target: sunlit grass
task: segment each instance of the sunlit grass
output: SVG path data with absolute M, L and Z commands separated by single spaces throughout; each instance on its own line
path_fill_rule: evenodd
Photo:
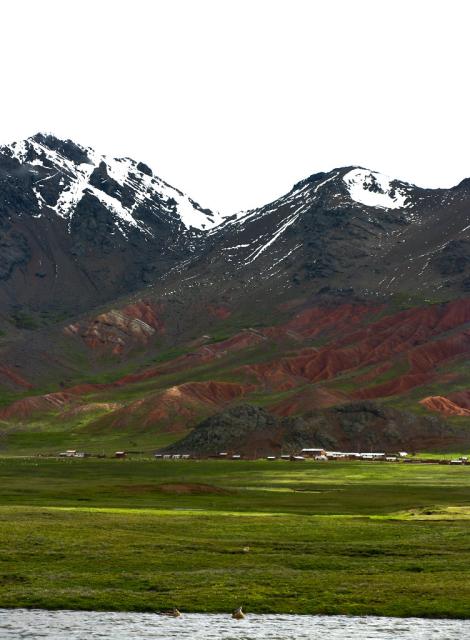
M 22 458 L 0 458 L 0 606 L 106 609 L 153 611 L 178 605 L 183 611 L 229 611 L 240 604 L 256 612 L 328 613 L 470 617 L 470 548 L 468 544 L 468 520 L 470 516 L 470 467 L 307 462 L 299 466 L 288 462 L 111 460 L 61 460 Z

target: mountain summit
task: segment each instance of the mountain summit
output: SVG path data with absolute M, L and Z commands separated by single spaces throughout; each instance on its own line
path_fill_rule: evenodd
M 271 296 L 304 294 L 310 296 L 327 292 L 364 299 L 383 299 L 398 293 L 433 297 L 437 294 L 445 299 L 458 296 L 470 290 L 470 190 L 464 185 L 451 189 L 423 189 L 361 167 L 343 167 L 324 173 L 317 173 L 296 184 L 290 192 L 265 206 L 227 220 L 210 231 L 203 255 L 195 255 L 191 260 L 198 264 L 198 282 L 213 282 L 221 272 L 231 289 L 242 282 L 245 289 L 269 292 Z
M 0 259 L 0 302 L 4 305 L 27 305 L 39 310 L 45 306 L 79 311 L 144 285 L 167 271 L 177 261 L 187 258 L 193 253 L 202 230 L 211 228 L 221 220 L 220 215 L 203 208 L 190 198 L 155 175 L 145 164 L 126 158 L 110 158 L 73 142 L 39 133 L 31 138 L 0 147 L 0 241 L 2 248 Z
M 83 147 L 69 140 L 61 140 L 53 136 L 39 133 L 30 138 L 0 148 L 1 154 L 19 162 L 20 166 L 33 168 L 31 178 L 31 188 L 36 198 L 38 212 L 49 209 L 70 222 L 83 198 L 92 198 L 108 209 L 114 216 L 117 230 L 124 235 L 132 227 L 153 236 L 152 224 L 142 219 L 143 211 L 152 212 L 158 218 L 162 211 L 170 218 L 182 223 L 186 228 L 207 229 L 220 222 L 220 216 L 202 208 L 190 198 L 154 175 L 146 164 L 127 158 L 113 158 L 98 154 L 92 149 Z

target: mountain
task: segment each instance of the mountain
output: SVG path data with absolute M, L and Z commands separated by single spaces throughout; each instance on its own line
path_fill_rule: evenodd
M 350 167 L 313 175 L 295 185 L 288 194 L 261 208 L 225 217 L 204 208 L 159 178 L 145 164 L 126 158 L 109 158 L 68 140 L 60 140 L 51 135 L 37 134 L 27 140 L 0 147 L 0 304 L 3 309 L 72 315 L 151 285 L 163 295 L 174 292 L 186 295 L 188 286 L 181 273 L 185 271 L 203 292 L 216 287 L 219 292 L 244 295 L 247 290 L 274 293 L 288 290 L 300 292 L 381 298 L 404 292 L 447 299 L 470 292 L 469 229 L 470 180 L 452 189 L 422 189 L 362 168 Z
M 194 253 L 201 230 L 214 226 L 221 217 L 201 206 L 154 175 L 148 165 L 126 158 L 108 158 L 68 140 L 60 140 L 50 135 L 38 134 L 26 140 L 0 147 L 0 302 L 2 309 L 28 309 L 34 311 L 78 312 L 144 286 L 170 269 L 172 265 L 189 257 Z
M 384 299 L 396 293 L 447 298 L 463 295 L 470 292 L 470 183 L 465 182 L 452 189 L 422 189 L 365 169 L 348 167 L 314 175 L 294 186 L 288 194 L 265 206 L 227 220 L 210 231 L 204 251 L 191 259 L 199 283 L 218 281 L 244 289 L 261 290 L 273 293 L 297 290 L 309 295 L 329 293 L 372 299 Z
M 20 448 L 25 439 L 34 450 L 48 451 L 49 443 L 83 447 L 92 441 L 123 448 L 164 446 L 180 438 L 204 420 L 240 404 L 264 407 L 279 420 L 300 418 L 321 410 L 322 433 L 346 442 L 337 414 L 328 409 L 372 401 L 384 409 L 420 416 L 438 414 L 459 425 L 449 430 L 456 447 L 470 418 L 467 401 L 470 389 L 470 179 L 450 189 L 423 189 L 360 167 L 345 167 L 313 175 L 293 186 L 291 191 L 263 207 L 225 217 L 202 207 L 154 175 L 149 167 L 133 160 L 108 158 L 68 140 L 40 134 L 0 148 L 0 446 Z M 453 446 L 446 435 L 426 421 L 409 423 L 425 447 Z M 387 422 L 364 419 L 370 443 Z M 399 414 L 386 414 L 396 422 Z

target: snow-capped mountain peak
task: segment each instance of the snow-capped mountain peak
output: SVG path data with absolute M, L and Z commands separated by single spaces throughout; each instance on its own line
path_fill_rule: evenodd
M 372 207 L 388 209 L 397 209 L 406 208 L 408 195 L 405 186 L 380 173 L 361 168 L 355 168 L 343 175 L 343 180 L 347 186 L 351 199 L 359 203 Z
M 188 229 L 207 230 L 218 224 L 223 219 L 219 214 L 202 208 L 189 197 L 157 176 L 144 164 L 128 158 L 114 158 L 99 154 L 89 147 L 84 147 L 69 140 L 61 140 L 53 136 L 39 133 L 25 140 L 0 147 L 0 155 L 5 155 L 15 160 L 23 166 L 29 166 L 31 173 L 31 188 L 38 204 L 32 215 L 36 218 L 51 210 L 70 223 L 76 212 L 80 202 L 86 197 L 96 200 L 114 216 L 117 229 L 126 236 L 132 227 L 151 237 L 154 233 L 152 218 L 156 221 L 166 216 Z

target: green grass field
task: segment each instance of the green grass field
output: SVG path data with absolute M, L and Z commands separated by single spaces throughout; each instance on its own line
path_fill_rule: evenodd
M 177 606 L 184 611 L 228 611 L 242 603 L 251 612 L 327 613 L 470 617 L 470 467 L 357 463 L 186 461 L 2 458 L 0 462 L 0 607 L 30 607 L 151 611 Z

